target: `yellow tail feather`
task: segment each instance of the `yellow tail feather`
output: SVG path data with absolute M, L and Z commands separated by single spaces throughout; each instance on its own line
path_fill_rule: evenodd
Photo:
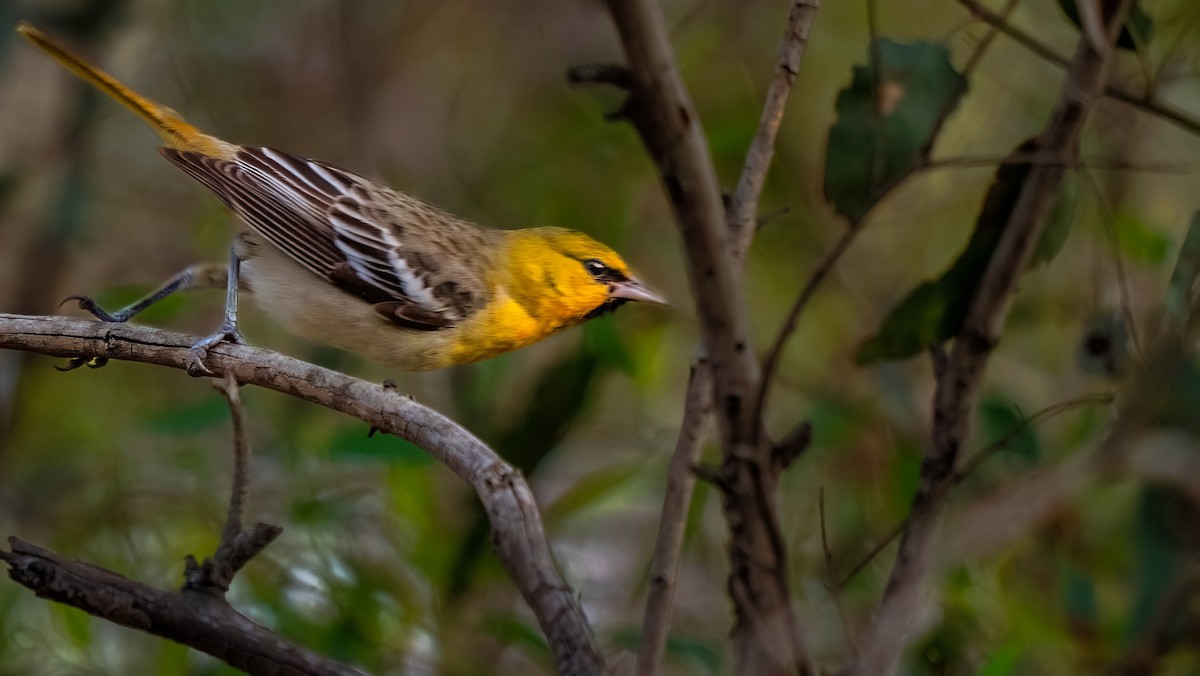
M 215 137 L 206 134 L 187 122 L 175 111 L 137 94 L 108 74 L 92 66 L 28 23 L 22 23 L 17 27 L 18 32 L 77 76 L 96 87 L 134 112 L 147 122 L 159 135 L 168 148 L 199 152 L 206 155 L 229 159 L 236 151 L 236 147 Z

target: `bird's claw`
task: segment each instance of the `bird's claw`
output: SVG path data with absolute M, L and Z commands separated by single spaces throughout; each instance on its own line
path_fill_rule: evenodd
M 66 366 L 55 366 L 55 369 L 61 372 L 66 372 L 74 370 L 84 366 L 93 369 L 102 368 L 108 363 L 109 359 L 105 357 L 76 357 L 69 360 Z
M 60 303 L 59 307 L 70 301 L 76 301 L 78 304 L 78 308 L 88 312 L 101 321 L 113 323 L 124 323 L 129 317 L 123 313 L 111 314 L 98 305 L 93 298 L 88 296 L 76 295 L 72 295 L 67 297 Z
M 235 324 L 225 323 L 219 331 L 197 342 L 190 348 L 191 362 L 187 369 L 188 373 L 194 376 L 204 375 L 209 376 L 215 375 L 204 363 L 211 348 L 223 342 L 241 345 L 247 344 Z

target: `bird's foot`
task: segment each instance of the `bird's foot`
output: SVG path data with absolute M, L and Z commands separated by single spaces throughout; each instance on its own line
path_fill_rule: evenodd
M 66 372 L 74 370 L 84 366 L 94 369 L 100 368 L 104 366 L 108 363 L 109 359 L 105 357 L 76 357 L 69 360 L 66 366 L 55 366 L 55 369 L 61 372 Z
M 223 342 L 241 345 L 246 344 L 235 323 L 226 320 L 219 331 L 195 343 L 190 349 L 192 361 L 187 370 L 192 375 L 215 375 L 212 371 L 206 367 L 204 363 L 211 348 Z
M 123 312 L 111 314 L 98 305 L 92 297 L 78 295 L 73 295 L 65 298 L 59 305 L 60 307 L 70 301 L 76 301 L 79 308 L 88 312 L 101 321 L 113 323 L 123 323 L 131 316 Z M 64 366 L 55 366 L 56 370 L 63 372 L 71 371 L 86 366 L 93 369 L 104 367 L 108 362 L 108 358 L 102 357 L 74 357 Z
M 60 307 L 70 301 L 77 301 L 79 309 L 81 309 L 88 312 L 98 319 L 104 322 L 117 323 L 122 323 L 127 321 L 132 315 L 124 311 L 111 314 L 98 305 L 94 299 L 88 296 L 76 295 L 66 297 L 60 304 Z

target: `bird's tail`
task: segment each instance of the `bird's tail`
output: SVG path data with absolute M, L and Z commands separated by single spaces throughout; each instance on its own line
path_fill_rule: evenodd
M 17 28 L 18 32 L 77 76 L 96 87 L 127 107 L 148 123 L 162 139 L 167 147 L 183 150 L 199 152 L 211 156 L 226 158 L 235 152 L 235 147 L 203 132 L 186 121 L 176 112 L 136 93 L 108 74 L 86 62 L 30 24 L 22 23 Z

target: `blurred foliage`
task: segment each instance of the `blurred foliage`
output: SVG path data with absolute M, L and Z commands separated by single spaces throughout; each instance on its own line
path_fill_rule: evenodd
M 879 39 L 870 44 L 870 66 L 855 66 L 851 86 L 839 93 L 836 105 L 838 120 L 830 130 L 825 163 L 825 195 L 834 207 L 849 220 L 852 227 L 858 226 L 871 207 L 906 176 L 927 162 L 936 134 L 966 92 L 968 81 L 951 65 L 949 49 L 944 45 L 925 43 L 901 44 L 888 39 Z
M 868 365 L 879 361 L 910 357 L 956 336 L 962 327 L 968 310 L 1002 235 L 1018 196 L 1028 180 L 1033 164 L 1019 161 L 1018 156 L 1036 151 L 1036 145 L 1032 139 L 1022 144 L 1008 162 L 997 171 L 995 180 L 988 192 L 971 238 L 963 251 L 946 271 L 935 280 L 923 282 L 907 295 L 883 321 L 879 332 L 862 344 L 854 357 L 859 364 Z M 1031 267 L 1052 260 L 1065 243 L 1073 212 L 1076 182 L 1069 179 L 1064 181 L 1031 258 Z
M 328 160 L 495 227 L 555 224 L 584 230 L 611 244 L 674 303 L 670 310 L 635 306 L 514 354 L 445 372 L 400 375 L 288 336 L 247 307 L 242 324 L 250 342 L 382 382 L 457 419 L 532 477 L 556 558 L 618 666 L 635 647 L 661 495 L 697 333 L 675 230 L 653 169 L 629 126 L 603 120 L 620 95 L 565 86 L 566 66 L 620 60 L 610 23 L 599 3 L 386 2 L 382 0 L 9 0 L 0 4 L 0 22 L 28 19 L 68 39 L 115 74 L 220 136 Z M 765 347 L 808 272 L 848 226 L 858 239 L 814 298 L 784 356 L 768 425 L 775 432 L 812 420 L 813 446 L 780 483 L 781 517 L 802 622 L 818 663 L 833 670 L 850 653 L 827 588 L 816 495 L 824 487 L 830 554 L 839 577 L 908 512 L 929 433 L 932 369 L 921 351 L 952 336 L 998 234 L 979 214 L 1000 160 L 1041 129 L 1064 75 L 1001 34 L 965 78 L 966 67 L 988 30 L 951 1 L 896 0 L 878 4 L 880 35 L 871 40 L 864 3 L 822 3 L 762 200 L 763 223 L 745 271 L 754 341 Z M 250 517 L 281 524 L 285 534 L 237 577 L 230 600 L 260 623 L 376 674 L 547 674 L 552 665 L 539 629 L 488 548 L 487 523 L 470 491 L 417 448 L 305 403 L 254 390 L 244 392 L 254 453 Z M 1118 408 L 1138 401 L 1146 425 L 1195 434 L 1200 378 L 1189 339 L 1196 291 L 1197 136 L 1109 100 L 1089 120 L 1079 167 L 1072 170 L 989 368 L 969 450 L 1008 436 L 1037 410 L 1093 392 L 1119 388 Z M 210 553 L 219 535 L 231 465 L 225 403 L 203 380 L 129 362 L 59 375 L 54 359 L 0 353 L 0 530 L 161 587 L 179 585 L 183 555 Z M 1195 494 L 1116 471 L 997 554 L 944 567 L 932 581 L 934 608 L 918 622 L 904 674 L 1200 673 Z M 216 200 L 162 162 L 141 122 L 84 89 L 3 29 L 0 44 L 0 310 L 51 313 L 66 294 L 89 293 L 115 308 L 195 261 L 222 260 L 234 226 Z M 667 0 L 667 22 L 724 185 L 735 184 L 769 82 L 788 4 Z M 15 584 L 0 584 L 0 674 L 128 673 L 218 675 L 233 671 L 203 655 L 42 602 Z M 728 674 L 725 525 L 711 487 L 699 485 L 690 514 L 666 670 L 673 674 Z M 1137 53 L 1119 52 L 1112 73 L 1134 91 L 1151 91 L 1178 108 L 1200 112 L 1200 2 L 1149 0 L 1137 3 L 1153 27 Z M 949 512 L 1021 476 L 1093 449 L 1112 424 L 1113 410 L 1092 405 L 1020 431 L 952 494 Z M 220 313 L 221 295 L 197 292 L 169 300 L 138 320 L 196 334 L 210 333 Z M 1009 18 L 1063 55 L 1071 53 L 1080 33 L 1051 0 L 1022 0 Z M 861 635 L 886 579 L 890 548 L 846 584 L 840 599 L 851 634 Z M 1147 354 L 1167 331 L 1184 338 L 1169 359 Z

